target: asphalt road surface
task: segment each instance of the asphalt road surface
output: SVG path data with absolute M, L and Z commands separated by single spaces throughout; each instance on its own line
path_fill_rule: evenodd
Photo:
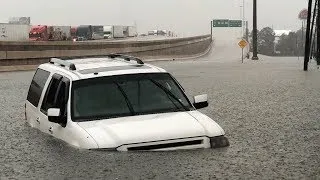
M 315 62 L 311 63 L 309 72 L 302 71 L 302 62 L 294 58 L 280 58 L 260 57 L 261 61 L 251 61 L 247 60 L 241 65 L 239 49 L 218 46 L 207 56 L 193 60 L 152 62 L 172 72 L 185 88 L 189 95 L 207 93 L 210 101 L 210 106 L 202 111 L 218 122 L 224 129 L 231 144 L 229 148 L 163 152 L 116 152 L 79 150 L 27 126 L 24 119 L 24 103 L 29 83 L 34 72 L 0 73 L 0 179 L 11 177 L 19 179 L 99 179 L 244 179 L 320 179 L 320 71 L 315 68 Z

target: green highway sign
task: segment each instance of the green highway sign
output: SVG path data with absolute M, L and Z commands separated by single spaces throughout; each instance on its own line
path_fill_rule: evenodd
M 213 20 L 213 27 L 229 27 L 229 20 L 227 19 L 215 19 L 217 20 Z
M 242 20 L 229 20 L 229 27 L 242 27 Z
M 213 23 L 213 27 L 242 27 L 242 20 L 237 20 L 221 19 L 214 19 L 212 25 Z

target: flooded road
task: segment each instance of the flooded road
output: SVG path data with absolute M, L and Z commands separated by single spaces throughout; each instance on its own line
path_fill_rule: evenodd
M 10 177 L 21 179 L 56 179 L 60 178 L 91 179 L 203 179 L 225 178 L 262 179 L 320 179 L 320 73 L 312 62 L 310 72 L 302 72 L 302 62 L 294 58 L 280 58 L 260 57 L 261 61 L 254 62 L 246 60 L 244 64 L 240 63 L 239 52 L 233 53 L 235 49 L 226 49 L 226 47 L 216 47 L 209 55 L 195 60 L 159 62 L 151 63 L 169 70 L 179 80 L 190 96 L 204 93 L 208 94 L 210 106 L 202 111 L 220 124 L 225 131 L 231 145 L 227 148 L 219 149 L 205 149 L 184 151 L 162 152 L 119 152 L 78 150 L 56 139 L 28 126 L 24 118 L 24 103 L 30 82 L 34 72 L 14 72 L 0 73 L 0 168 L 0 179 Z

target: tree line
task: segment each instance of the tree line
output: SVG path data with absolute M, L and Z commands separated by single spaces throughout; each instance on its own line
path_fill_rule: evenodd
M 303 32 L 301 28 L 300 30 L 293 32 L 288 33 L 290 34 L 283 34 L 279 37 L 276 37 L 276 35 L 274 31 L 271 27 L 266 27 L 262 29 L 259 31 L 258 29 L 258 43 L 257 41 L 258 49 L 258 53 L 261 54 L 271 56 L 304 56 L 305 38 L 305 32 Z M 250 40 L 251 50 L 252 48 L 252 32 L 250 35 Z

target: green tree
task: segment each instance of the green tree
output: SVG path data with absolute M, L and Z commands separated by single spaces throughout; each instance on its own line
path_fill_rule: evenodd
M 277 45 L 276 46 L 276 50 L 279 51 L 281 56 L 296 56 L 299 54 L 300 54 L 298 46 L 298 34 L 295 32 L 291 32 L 287 35 L 283 34 L 280 38 Z
M 287 35 L 282 35 L 279 39 L 278 43 L 276 45 L 276 51 L 279 51 L 281 56 L 303 56 L 304 54 L 305 48 L 304 50 L 305 44 L 305 31 L 302 31 L 301 29 L 295 32 L 291 32 Z
M 274 43 L 275 39 L 275 34 L 272 28 L 268 27 L 266 27 L 260 30 L 257 31 L 257 37 L 258 53 L 261 54 L 270 56 L 274 55 L 274 51 L 275 45 Z M 250 38 L 250 51 L 252 51 L 252 44 L 253 46 L 252 37 L 252 33 L 253 35 L 252 31 L 249 36 Z
M 301 28 L 300 30 L 296 31 L 297 39 L 297 44 L 298 52 L 299 54 L 297 55 L 304 56 L 305 46 L 306 30 L 302 31 L 302 29 Z
M 274 55 L 274 48 L 275 34 L 273 29 L 269 27 L 266 27 L 259 31 L 258 36 L 258 51 L 260 54 L 267 55 L 269 56 Z

